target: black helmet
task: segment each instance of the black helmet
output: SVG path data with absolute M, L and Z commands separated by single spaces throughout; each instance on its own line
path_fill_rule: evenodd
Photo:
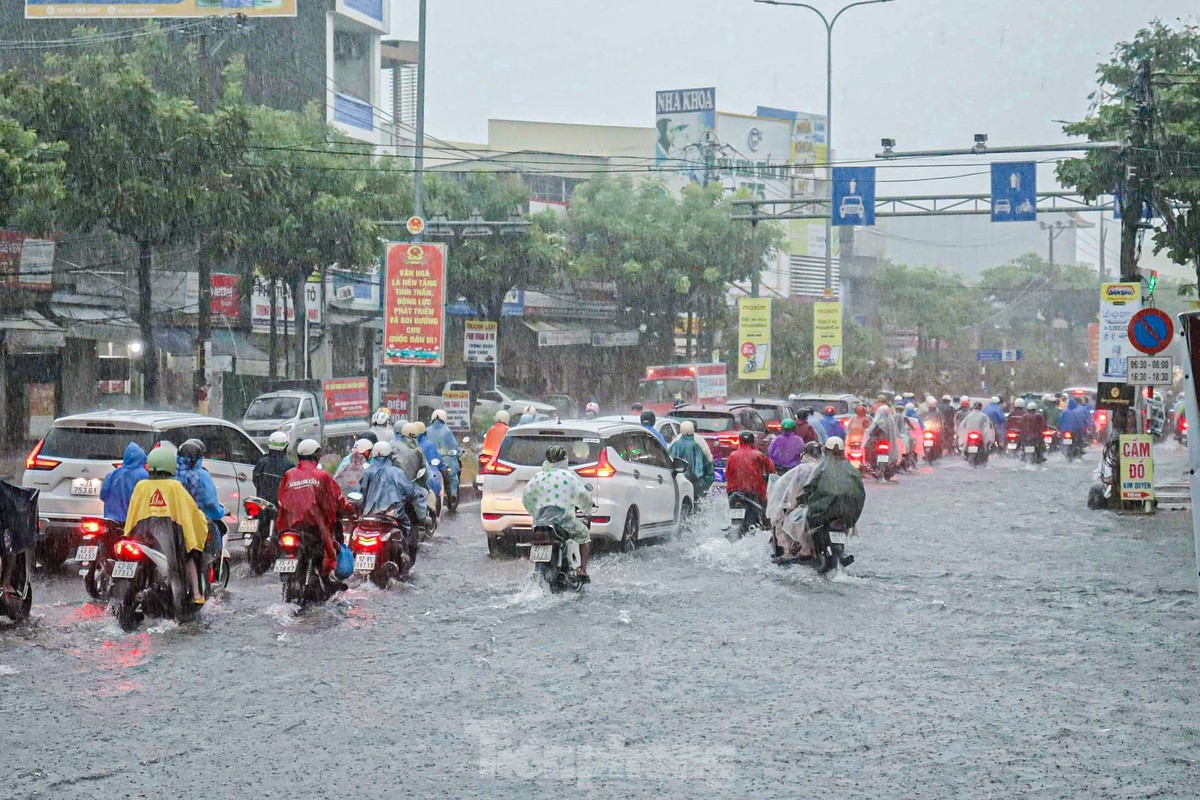
M 656 416 L 653 411 L 645 410 L 640 413 L 640 420 L 643 425 L 653 425 L 656 421 Z
M 738 439 L 741 444 L 753 444 L 755 440 L 754 432 L 748 430 L 744 430 L 739 433 Z
M 821 451 L 822 449 L 820 443 L 816 441 L 811 441 L 806 443 L 804 450 L 805 455 L 806 455 L 818 458 L 822 455 Z
M 551 445 L 546 452 L 546 458 L 549 463 L 557 463 L 567 459 L 567 451 L 562 445 Z
M 809 417 L 814 413 L 814 408 L 806 406 L 800 409 L 797 413 L 797 415 L 800 419 L 805 420 Z
M 182 443 L 179 447 L 177 451 L 178 456 L 193 463 L 202 458 L 206 455 L 206 449 L 204 443 L 200 440 L 195 438 L 191 438 Z

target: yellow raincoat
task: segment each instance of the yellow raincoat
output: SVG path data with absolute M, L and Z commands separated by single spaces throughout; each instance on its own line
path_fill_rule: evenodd
M 173 479 L 161 480 L 141 480 L 136 486 L 131 497 L 125 527 L 125 535 L 130 535 L 137 523 L 144 519 L 155 517 L 169 517 L 182 528 L 185 550 L 190 551 L 203 550 L 209 534 L 208 520 L 200 510 L 183 485 Z

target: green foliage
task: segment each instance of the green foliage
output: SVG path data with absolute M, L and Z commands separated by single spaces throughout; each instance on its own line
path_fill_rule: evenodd
M 65 164 L 62 158 L 67 147 L 59 142 L 47 142 L 40 140 L 36 132 L 27 129 L 11 118 L 0 116 L 0 225 L 39 234 L 48 232 L 53 226 L 53 219 L 59 205 L 65 197 L 63 179 Z
M 966 286 L 959 275 L 934 268 L 889 264 L 875 275 L 875 285 L 879 297 L 884 329 L 898 333 L 916 333 L 918 357 L 931 353 L 939 352 L 939 344 L 954 340 L 961 332 L 979 319 L 982 310 L 978 292 Z

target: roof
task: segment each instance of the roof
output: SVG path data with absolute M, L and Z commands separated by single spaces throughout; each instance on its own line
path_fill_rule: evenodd
M 721 404 L 714 403 L 696 404 L 697 403 L 686 404 L 675 408 L 667 415 L 671 415 L 682 412 L 732 413 L 735 408 L 746 407 L 754 408 L 748 403 L 741 403 L 734 401 Z
M 789 406 L 789 401 L 784 399 L 770 398 L 756 398 L 754 399 L 733 399 L 727 400 L 727 405 L 733 406 L 746 405 L 757 408 L 761 406 L 770 407 Z
M 591 420 L 545 421 L 515 426 L 510 429 L 509 435 L 536 434 L 549 434 L 560 433 L 564 435 L 576 433 L 593 433 L 599 436 L 609 436 L 632 429 L 642 429 L 639 422 L 610 417 L 601 417 Z
M 198 414 L 161 410 L 118 410 L 110 409 L 66 416 L 55 420 L 54 425 L 58 427 L 85 427 L 92 423 L 109 423 L 125 425 L 137 429 L 155 430 L 179 427 L 184 425 L 207 424 L 237 427 L 224 420 Z

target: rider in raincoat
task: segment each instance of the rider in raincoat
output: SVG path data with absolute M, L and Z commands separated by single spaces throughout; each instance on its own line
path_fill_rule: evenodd
M 445 410 L 439 409 L 433 412 L 430 424 L 426 433 L 426 440 L 432 443 L 440 454 L 442 463 L 446 467 L 449 478 L 449 492 L 454 495 L 458 490 L 459 477 L 461 472 L 460 447 L 458 440 L 448 426 L 448 418 Z
M 589 513 L 594 505 L 588 486 L 570 469 L 566 449 L 559 445 L 552 445 L 547 449 L 545 461 L 541 469 L 527 484 L 522 497 L 523 505 L 530 515 L 540 520 L 545 519 L 538 512 L 543 509 L 556 509 L 552 523 L 580 546 L 581 565 L 579 573 L 587 583 L 587 570 L 590 548 L 590 536 L 588 527 L 576 517 L 576 509 Z
M 672 458 L 683 458 L 688 464 L 685 475 L 694 488 L 694 496 L 698 499 L 706 495 L 714 480 L 714 466 L 712 458 L 698 442 L 695 433 L 694 422 L 685 421 L 680 424 L 680 435 L 670 444 L 669 453 Z
M 957 433 L 959 441 L 963 443 L 967 442 L 967 434 L 971 432 L 981 432 L 982 440 L 985 447 L 990 447 L 993 442 L 997 441 L 996 432 L 990 417 L 985 413 L 981 402 L 976 402 L 973 409 L 966 414 L 958 425 Z
M 913 403 L 907 403 L 901 422 L 904 426 L 905 441 L 907 449 L 912 452 L 919 458 L 924 458 L 923 425 L 919 417 L 916 407 Z
M 1001 442 L 1005 439 L 1006 425 L 1006 415 L 1000 403 L 1000 398 L 995 396 L 991 398 L 991 402 L 982 409 L 992 423 L 996 433 L 996 441 Z
M 423 423 L 416 421 L 417 441 L 428 465 L 425 484 L 433 495 L 440 499 L 443 491 L 443 483 L 440 469 L 441 455 L 435 444 L 429 440 L 426 427 Z M 439 462 L 439 465 L 435 465 L 435 461 Z
M 863 441 L 865 447 L 873 441 L 886 441 L 890 446 L 894 461 L 898 463 L 900 458 L 907 452 L 902 434 L 902 430 L 891 407 L 883 405 L 876 411 L 874 420 L 867 429 Z
M 781 558 L 788 559 L 800 558 L 813 555 L 813 543 L 805 522 L 805 510 L 798 499 L 822 462 L 821 445 L 811 442 L 806 444 L 801 462 L 768 487 L 767 517 L 774 523 L 774 536 L 777 552 Z
M 408 503 L 413 503 L 419 522 L 424 522 L 427 515 L 427 507 L 424 492 L 413 484 L 404 472 L 392 461 L 392 447 L 390 443 L 380 442 L 373 447 L 368 469 L 363 476 L 361 485 L 363 494 L 362 516 L 371 516 L 398 507 L 396 514 L 402 515 Z
M 1070 431 L 1077 442 L 1085 441 L 1090 422 L 1090 416 L 1085 406 L 1081 406 L 1073 397 L 1069 399 L 1067 409 L 1060 414 L 1059 420 L 1059 430 L 1064 433 Z
M 355 443 L 351 452 L 341 463 L 335 473 L 334 478 L 344 495 L 358 491 L 365 473 L 369 466 L 368 462 L 373 445 L 368 439 L 359 439 Z
M 122 465 L 104 478 L 100 490 L 100 498 L 104 505 L 104 518 L 120 523 L 125 522 L 132 493 L 136 484 L 149 477 L 146 469 L 147 455 L 143 449 L 134 442 L 130 442 L 125 450 Z
M 800 503 L 807 506 L 806 519 L 807 526 L 810 531 L 826 526 L 840 519 L 851 529 L 855 527 L 865 504 L 865 490 L 860 471 L 844 458 L 844 444 L 838 437 L 831 437 L 825 444 L 825 457 L 813 474 L 799 498 Z

